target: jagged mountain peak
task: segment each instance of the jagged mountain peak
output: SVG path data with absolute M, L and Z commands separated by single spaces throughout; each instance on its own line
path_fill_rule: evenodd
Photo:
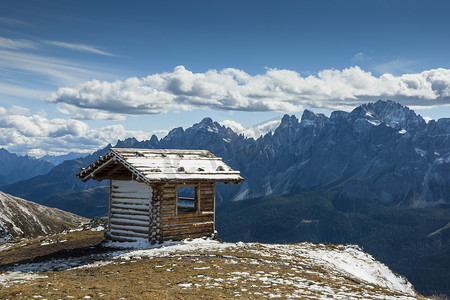
M 328 121 L 328 117 L 323 114 L 319 113 L 315 113 L 307 109 L 305 109 L 302 115 L 300 124 L 301 123 L 303 125 L 309 125 L 313 124 L 322 123 Z
M 187 129 L 188 130 L 201 130 L 199 131 L 205 130 L 211 132 L 219 132 L 222 128 L 222 126 L 218 123 L 214 121 L 209 117 L 206 117 L 199 123 L 194 124 L 193 126 Z
M 351 113 L 361 118 L 365 118 L 371 123 L 375 125 L 382 123 L 384 123 L 389 126 L 398 130 L 404 130 L 417 129 L 418 126 L 424 127 L 426 124 L 422 117 L 409 108 L 391 100 L 384 101 L 379 99 L 377 102 L 364 104 L 354 109 Z
M 333 122 L 335 122 L 339 120 L 345 120 L 348 116 L 350 114 L 349 112 L 341 111 L 333 111 L 330 115 L 330 120 Z
M 157 136 L 153 134 L 150 139 L 150 143 L 158 143 L 159 141 L 158 137 Z
M 449 195 L 449 163 L 447 158 L 450 154 L 449 120 L 440 120 L 426 125 L 421 117 L 408 108 L 392 101 L 379 101 L 356 107 L 351 113 L 340 111 L 333 112 L 329 118 L 321 114 L 316 114 L 309 110 L 304 110 L 300 123 L 295 115 L 284 115 L 275 132 L 257 139 L 246 138 L 221 125 L 210 118 L 206 118 L 185 130 L 181 127 L 176 128 L 158 142 L 156 137 L 149 141 L 137 142 L 135 138 L 122 141 L 118 146 L 133 142 L 131 147 L 146 148 L 206 149 L 221 157 L 235 169 L 240 170 L 246 182 L 231 189 L 217 189 L 218 201 L 256 197 L 276 193 L 283 194 L 312 189 L 341 189 L 346 197 L 352 197 L 370 205 L 380 202 L 410 206 L 421 199 L 421 205 L 432 204 L 442 198 L 448 203 Z M 99 186 L 80 182 L 74 176 L 79 169 L 96 159 L 100 152 L 75 162 L 67 161 L 44 176 L 5 187 L 4 191 L 41 203 L 62 190 L 68 193 Z M 403 121 L 399 130 L 391 126 L 394 116 L 400 116 Z M 49 182 L 53 184 L 50 191 Z
M 288 116 L 290 115 L 286 114 L 282 117 L 280 125 L 281 124 L 283 125 L 290 124 L 294 124 L 294 125 L 298 123 L 298 120 L 296 116 L 294 115 Z
M 54 166 L 53 164 L 45 160 L 37 159 L 33 157 L 27 155 L 21 156 L 14 154 L 3 148 L 0 148 L 0 185 L 4 185 L 12 183 L 30 178 L 34 176 L 45 174 L 51 170 Z
M 184 133 L 184 129 L 182 127 L 178 127 L 173 129 L 160 141 L 166 141 L 166 142 L 171 140 L 176 137 L 182 135 Z
M 133 146 L 138 140 L 136 138 L 132 137 L 121 141 L 122 140 L 118 140 L 115 147 L 118 148 L 129 148 L 133 147 Z

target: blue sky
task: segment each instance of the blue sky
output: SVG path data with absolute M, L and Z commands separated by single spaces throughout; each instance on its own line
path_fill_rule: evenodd
M 135 136 L 139 139 L 149 138 L 153 133 L 163 136 L 169 130 L 177 126 L 187 127 L 208 116 L 248 135 L 260 133 L 275 126 L 284 113 L 295 114 L 299 117 L 305 108 L 324 113 L 337 109 L 350 110 L 359 104 L 380 99 L 391 99 L 413 108 L 423 116 L 433 118 L 450 117 L 450 30 L 450 1 L 154 1 L 4 1 L 0 1 L 0 136 L 0 145 L 13 152 L 39 156 L 47 153 L 60 154 L 71 151 L 92 151 L 118 139 Z M 266 121 L 270 122 L 260 128 L 251 128 Z

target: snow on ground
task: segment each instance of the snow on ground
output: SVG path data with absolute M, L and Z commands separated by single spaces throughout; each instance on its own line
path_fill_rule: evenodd
M 291 245 L 248 243 L 222 243 L 212 239 L 200 239 L 177 242 L 166 242 L 160 245 L 151 245 L 146 241 L 130 243 L 107 242 L 105 246 L 110 247 L 110 251 L 100 254 L 94 254 L 82 257 L 63 259 L 56 259 L 46 262 L 24 264 L 13 266 L 0 276 L 0 285 L 6 285 L 19 280 L 29 280 L 41 276 L 40 272 L 78 268 L 94 268 L 113 263 L 119 264 L 137 260 L 166 257 L 188 257 L 199 264 L 193 269 L 208 271 L 212 266 L 203 264 L 202 256 L 219 258 L 227 265 L 255 265 L 259 271 L 249 271 L 250 269 L 226 273 L 216 273 L 214 277 L 199 274 L 197 277 L 203 280 L 201 284 L 188 281 L 177 284 L 181 289 L 212 288 L 232 288 L 238 290 L 242 285 L 262 289 L 253 294 L 245 288 L 235 293 L 235 297 L 262 296 L 269 298 L 304 298 L 308 296 L 319 295 L 323 298 L 346 299 L 350 298 L 373 299 L 415 299 L 416 294 L 411 284 L 404 278 L 395 274 L 387 267 L 354 245 L 328 245 L 305 243 Z M 165 268 L 169 271 L 175 271 L 171 265 L 162 265 L 157 267 Z M 395 296 L 383 294 L 390 290 Z M 359 292 L 354 291 L 356 284 Z M 289 273 L 285 272 L 288 267 Z
M 24 282 L 38 278 L 45 278 L 48 276 L 38 274 L 31 272 L 26 272 L 28 273 L 17 271 L 11 271 L 13 272 L 9 272 L 1 274 L 0 275 L 0 285 L 4 285 L 7 286 L 11 284 L 24 283 Z
M 382 286 L 392 290 L 411 295 L 415 294 L 413 287 L 404 277 L 394 274 L 387 266 L 377 261 L 370 255 L 362 251 L 362 249 L 355 245 L 335 245 L 333 250 L 330 251 L 329 246 L 320 245 L 316 245 L 308 243 L 304 243 L 297 245 L 266 245 L 267 248 L 274 250 L 281 255 L 290 255 L 285 258 L 296 260 L 294 256 L 299 254 L 299 246 L 301 245 L 301 251 L 305 251 L 307 259 L 310 262 L 340 273 L 347 273 L 351 276 L 367 283 Z
M 90 229 L 92 231 L 100 231 L 105 230 L 105 227 L 100 225 L 100 226 L 95 227 Z

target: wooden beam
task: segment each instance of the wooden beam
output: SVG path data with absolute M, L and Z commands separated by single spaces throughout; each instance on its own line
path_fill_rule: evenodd
M 118 164 L 112 168 L 105 173 L 101 175 L 104 176 L 102 177 L 108 178 L 117 171 L 121 169 L 125 169 L 124 165 Z

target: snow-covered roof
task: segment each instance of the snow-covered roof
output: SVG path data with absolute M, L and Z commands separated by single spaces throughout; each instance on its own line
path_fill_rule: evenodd
M 231 182 L 238 183 L 244 180 L 240 175 L 240 171 L 235 171 L 223 162 L 221 158 L 215 156 L 207 150 L 189 150 L 167 149 L 149 149 L 127 148 L 111 148 L 109 153 L 101 157 L 78 174 L 77 175 L 82 181 L 86 181 L 92 178 L 99 181 L 112 178 L 126 174 L 132 174 L 132 179 L 149 183 L 154 182 L 174 181 L 179 182 L 192 181 L 200 181 Z

